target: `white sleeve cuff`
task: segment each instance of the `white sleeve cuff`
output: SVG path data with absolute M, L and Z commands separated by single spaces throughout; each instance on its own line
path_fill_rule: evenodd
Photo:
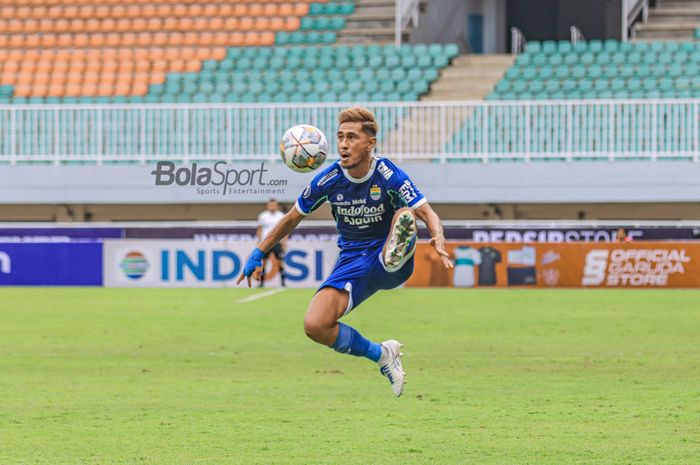
M 428 201 L 426 197 L 423 197 L 422 199 L 417 202 L 413 205 L 412 204 L 411 208 L 415 209 L 419 207 Z
M 301 208 L 297 199 L 294 206 L 295 208 L 301 215 L 306 216 L 309 214 L 305 212 L 301 209 Z

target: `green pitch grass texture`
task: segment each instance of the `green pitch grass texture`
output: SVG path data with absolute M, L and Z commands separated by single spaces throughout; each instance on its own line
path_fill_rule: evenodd
M 374 341 L 393 338 L 403 341 L 408 382 L 403 397 L 396 399 L 373 362 L 336 353 L 305 338 L 302 321 L 312 290 L 289 290 L 245 304 L 236 301 L 264 290 L 229 290 L 25 289 L 0 289 L 0 464 L 79 464 L 475 464 L 532 465 L 611 464 L 697 464 L 700 456 L 700 291 L 449 290 L 399 290 L 377 294 L 344 319 Z

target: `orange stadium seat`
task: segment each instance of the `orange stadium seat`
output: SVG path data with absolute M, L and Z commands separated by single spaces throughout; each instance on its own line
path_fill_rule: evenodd
M 28 18 L 32 16 L 31 9 L 30 7 L 26 6 L 21 6 L 16 8 L 15 13 L 15 17 L 21 19 L 23 19 Z
M 296 16 L 300 17 L 305 16 L 308 14 L 309 10 L 309 5 L 305 3 L 296 3 L 294 7 L 294 12 L 292 13 Z
M 263 15 L 264 7 L 262 4 L 251 4 L 250 6 L 249 4 L 249 9 L 248 14 L 255 17 Z
M 127 5 L 124 13 L 124 17 L 131 18 L 137 18 L 145 16 L 142 11 L 142 9 L 141 5 L 135 4 L 129 4 L 131 5 Z
M 36 71 L 34 74 L 33 84 L 38 85 L 48 85 L 51 81 L 51 74 L 45 71 Z
M 147 18 L 152 17 L 157 15 L 158 7 L 155 5 L 150 4 L 146 4 L 141 7 L 141 16 Z
M 236 4 L 234 7 L 233 11 L 233 15 L 238 16 L 244 16 L 248 14 L 248 6 L 244 4 Z
M 155 10 L 156 10 L 155 15 L 161 17 L 167 17 L 173 15 L 173 6 L 172 6 L 168 4 L 160 4 L 156 5 Z
M 148 84 L 133 84 L 132 86 L 131 95 L 138 96 L 145 96 L 148 92 Z
M 150 83 L 155 84 L 162 84 L 165 82 L 166 78 L 166 74 L 162 72 L 153 72 L 148 75 L 149 77 Z M 201 64 L 199 61 L 195 61 L 196 64 L 197 62 L 198 68 L 195 72 L 201 70 Z M 188 61 L 188 65 L 189 67 L 189 63 Z M 189 70 L 188 68 L 188 72 L 190 72 Z
M 97 95 L 104 96 L 110 96 L 114 95 L 114 85 L 110 83 L 100 83 L 97 87 Z
M 114 86 L 114 95 L 129 95 L 131 90 L 131 84 L 127 82 L 117 82 Z
M 63 10 L 63 17 L 70 19 L 75 18 L 79 15 L 79 7 L 76 5 L 67 4 L 69 5 L 64 6 L 62 12 Z
M 82 82 L 91 84 L 95 84 L 100 81 L 100 73 L 93 70 L 89 71 L 86 71 L 82 76 Z
M 282 16 L 290 16 L 294 14 L 294 9 L 293 5 L 288 3 L 286 3 L 278 5 L 278 10 L 277 15 Z
M 228 3 L 224 3 L 219 5 L 218 10 L 218 16 L 225 17 L 231 16 L 233 13 L 234 9 L 232 4 Z
M 158 60 L 153 60 L 152 63 L 151 70 L 155 72 L 164 72 L 169 70 L 169 62 L 165 60 L 161 59 L 156 59 Z M 178 60 L 174 60 L 172 61 L 176 61 Z
M 212 34 L 212 39 L 209 43 L 213 45 L 225 46 L 228 45 L 229 41 L 229 37 L 228 33 L 224 32 L 217 32 L 215 33 L 209 33 L 207 34 Z
M 263 31 L 269 30 L 270 26 L 270 23 L 269 18 L 262 16 L 264 17 L 259 17 L 255 18 L 254 24 L 253 26 L 253 30 L 262 32 Z
M 57 82 L 55 74 L 52 80 L 52 84 L 49 85 L 47 91 L 47 96 L 52 97 L 64 97 L 64 85 Z
M 241 0 L 234 2 L 213 2 L 206 0 L 104 0 L 100 2 L 96 0 L 0 0 L 0 39 L 0 77 L 5 85 L 16 85 L 14 96 L 31 96 L 73 97 L 103 95 L 146 95 L 149 84 L 165 82 L 167 72 L 201 72 L 203 61 L 226 59 L 228 47 L 245 46 L 269 46 L 275 43 L 275 32 L 294 32 L 300 28 L 299 17 L 308 14 L 310 0 Z
M 111 10 L 109 6 L 107 5 L 101 4 L 96 6 L 94 12 L 94 16 L 99 19 L 101 19 L 106 18 L 110 16 Z
M 101 63 L 101 67 L 103 72 L 108 72 L 115 73 L 118 71 L 119 67 L 119 62 L 112 60 L 103 60 Z
M 211 3 L 209 4 L 205 4 L 203 8 L 202 15 L 205 16 L 210 17 L 219 15 L 218 14 L 218 5 Z
M 224 27 L 224 18 L 217 16 L 216 17 L 212 17 L 207 19 L 207 29 L 211 31 L 221 31 Z
M 20 97 L 27 97 L 31 95 L 32 89 L 32 85 L 30 84 L 25 84 L 17 83 L 14 87 L 14 95 Z
M 78 17 L 79 17 L 86 20 L 93 19 L 95 16 L 95 6 L 93 5 L 81 5 L 79 8 Z
M 111 14 L 110 16 L 114 18 L 118 18 L 126 16 L 127 12 L 127 6 L 122 4 L 116 4 L 118 5 L 113 5 L 111 9 Z

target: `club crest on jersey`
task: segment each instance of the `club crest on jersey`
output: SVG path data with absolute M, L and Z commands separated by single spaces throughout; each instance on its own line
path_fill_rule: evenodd
M 370 189 L 370 198 L 375 201 L 380 199 L 381 195 L 381 191 L 380 187 L 375 184 Z

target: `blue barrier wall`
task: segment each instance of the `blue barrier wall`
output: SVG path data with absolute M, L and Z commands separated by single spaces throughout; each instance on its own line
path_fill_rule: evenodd
M 103 258 L 102 253 L 103 244 L 98 242 L 88 243 L 0 243 L 0 285 L 40 285 L 101 286 L 103 282 L 102 269 Z

